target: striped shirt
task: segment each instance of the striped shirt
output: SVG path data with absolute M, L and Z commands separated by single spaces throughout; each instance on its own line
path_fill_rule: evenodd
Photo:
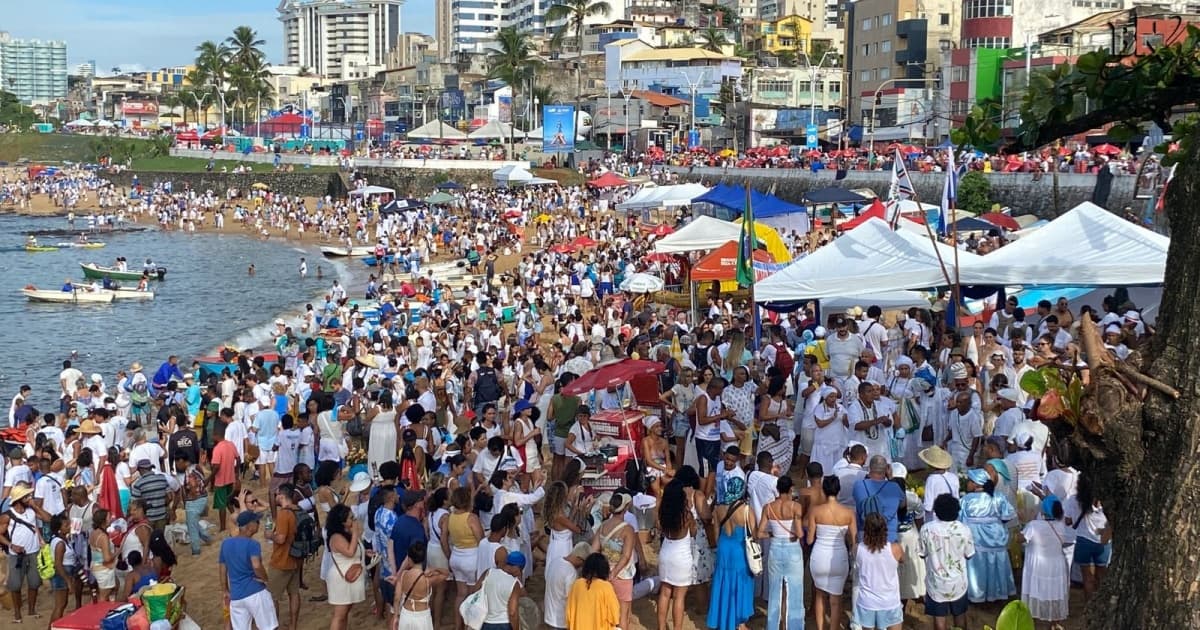
M 155 472 L 141 475 L 130 487 L 130 494 L 133 499 L 143 499 L 146 503 L 146 518 L 151 521 L 166 520 L 169 486 L 169 482 L 165 475 Z

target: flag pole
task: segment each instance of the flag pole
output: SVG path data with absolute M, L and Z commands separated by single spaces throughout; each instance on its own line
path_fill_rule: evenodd
M 937 246 L 938 242 L 929 225 L 927 219 L 923 217 L 923 223 L 934 250 L 935 255 L 939 263 L 939 267 L 948 286 L 953 286 L 944 261 Z M 898 196 L 892 201 L 895 203 L 896 225 L 894 229 L 898 229 L 898 221 L 901 220 L 900 213 L 900 200 Z M 918 193 L 915 186 L 912 186 L 912 198 L 920 211 L 921 207 Z M 898 148 L 895 152 L 894 158 L 901 166 L 903 163 L 903 159 Z M 897 166 L 893 166 L 893 173 L 895 174 Z

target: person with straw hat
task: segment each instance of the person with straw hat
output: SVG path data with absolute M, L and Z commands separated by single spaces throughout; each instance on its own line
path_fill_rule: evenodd
M 14 623 L 22 622 L 21 605 L 21 588 L 24 583 L 28 590 L 28 614 L 35 619 L 41 618 L 36 612 L 37 594 L 42 582 L 38 572 L 37 558 L 42 542 L 38 521 L 48 522 L 51 517 L 33 501 L 34 489 L 29 485 L 22 483 L 13 487 L 9 497 L 9 509 L 0 516 L 0 541 L 7 549 L 6 556 L 8 575 L 5 587 L 11 596 L 14 610 Z
M 932 522 L 935 517 L 933 510 L 934 503 L 938 496 L 945 494 L 949 494 L 957 499 L 959 495 L 959 481 L 957 475 L 950 471 L 954 464 L 953 459 L 949 453 L 939 446 L 935 445 L 924 449 L 918 453 L 918 458 L 928 466 L 929 472 L 925 480 L 923 502 L 926 523 Z

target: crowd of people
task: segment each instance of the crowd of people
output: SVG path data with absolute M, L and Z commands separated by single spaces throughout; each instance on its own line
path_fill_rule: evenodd
M 922 611 L 940 629 L 963 625 L 970 607 L 1021 598 L 1038 619 L 1054 625 L 1068 618 L 1072 572 L 1090 598 L 1109 561 L 1111 532 L 1088 478 L 1057 458 L 1054 440 L 1020 377 L 1043 366 L 1080 370 L 1080 320 L 1098 320 L 1108 352 L 1125 361 L 1154 332 L 1121 291 L 1105 300 L 1102 311 L 1007 299 L 990 317 L 962 330 L 946 327 L 940 303 L 886 315 L 878 306 L 820 315 L 813 305 L 756 328 L 747 305 L 713 294 L 698 315 L 634 299 L 618 287 L 633 272 L 680 273 L 673 262 L 647 259 L 652 240 L 639 222 L 605 212 L 616 197 L 579 188 L 459 191 L 450 205 L 380 217 L 369 201 L 322 199 L 315 204 L 266 193 L 173 191 L 166 183 L 149 187 L 124 211 L 177 223 L 214 221 L 230 210 L 251 229 L 292 224 L 341 243 L 372 243 L 417 265 L 370 279 L 371 317 L 336 282 L 300 330 L 278 321 L 274 365 L 257 352 L 232 353 L 229 367 L 216 374 L 169 356 L 151 375 L 138 363 L 90 376 L 64 361 L 57 392 L 18 389 L 6 417 L 19 445 L 4 453 L 0 542 L 7 546 L 6 585 L 17 621 L 42 614 L 37 594 L 49 585 L 54 619 L 86 602 L 125 597 L 220 544 L 216 560 L 227 628 L 301 628 L 301 617 L 315 611 L 345 629 L 356 606 L 402 630 L 481 628 L 682 628 L 689 610 L 714 630 L 736 630 L 764 611 L 767 628 L 893 628 Z M 624 357 L 659 362 L 650 397 L 624 384 L 575 393 L 570 384 L 596 367 Z M 465 290 L 453 291 L 420 267 L 437 258 L 464 261 L 479 273 Z M 614 440 L 597 418 L 617 411 L 636 419 L 635 439 Z M 625 464 L 612 488 L 596 486 L 615 450 Z M 638 600 L 648 601 L 656 615 L 632 618 Z M 797 252 L 819 243 L 793 236 Z M 408 304 L 417 294 L 424 300 L 414 318 Z M 561 249 L 585 235 L 594 245 Z M 191 600 L 215 604 L 215 592 Z

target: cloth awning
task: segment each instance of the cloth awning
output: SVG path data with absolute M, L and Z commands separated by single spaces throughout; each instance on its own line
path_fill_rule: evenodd
M 395 194 L 395 190 L 387 187 L 370 185 L 365 187 L 354 190 L 349 193 L 350 196 L 365 196 L 381 194 Z
M 492 176 L 493 180 L 499 183 L 510 184 L 528 182 L 534 178 L 533 174 L 521 166 L 511 164 L 502 167 L 493 172 Z
M 713 251 L 698 261 L 691 270 L 691 280 L 695 282 L 732 280 L 736 278 L 737 268 L 738 247 L 739 243 L 737 240 L 731 240 Z M 773 262 L 773 258 L 765 251 L 757 249 L 753 252 L 753 260 L 766 263 Z
M 1007 285 L 1120 286 L 1161 284 L 1164 278 L 1170 239 L 1128 221 L 1090 202 L 1085 202 L 1016 241 L 980 258 L 983 263 L 962 269 L 963 284 Z
M 807 214 L 805 208 L 785 201 L 777 197 L 751 189 L 750 195 L 754 218 L 761 219 L 794 214 Z M 692 201 L 696 203 L 707 203 L 733 210 L 739 213 L 744 212 L 746 201 L 745 187 L 722 184 L 718 185 Z
M 586 183 L 590 186 L 598 188 L 626 186 L 629 182 L 615 173 L 610 171 Z
M 435 139 L 458 140 L 467 139 L 467 134 L 439 120 L 434 120 L 408 132 L 407 137 L 411 139 Z
M 838 187 L 828 187 L 807 192 L 804 196 L 804 201 L 809 204 L 830 204 L 834 203 L 845 204 L 864 204 L 869 202 L 869 199 L 861 195 L 850 190 Z
M 621 210 L 635 210 L 647 208 L 668 207 L 676 207 L 691 204 L 693 199 L 707 192 L 708 188 L 699 184 L 679 184 L 663 186 L 644 187 L 624 202 L 617 204 L 617 208 Z
M 466 135 L 471 139 L 508 139 L 511 137 L 520 139 L 525 137 L 525 132 L 513 129 L 512 125 L 508 123 L 504 123 L 496 120 L 493 120 Z

